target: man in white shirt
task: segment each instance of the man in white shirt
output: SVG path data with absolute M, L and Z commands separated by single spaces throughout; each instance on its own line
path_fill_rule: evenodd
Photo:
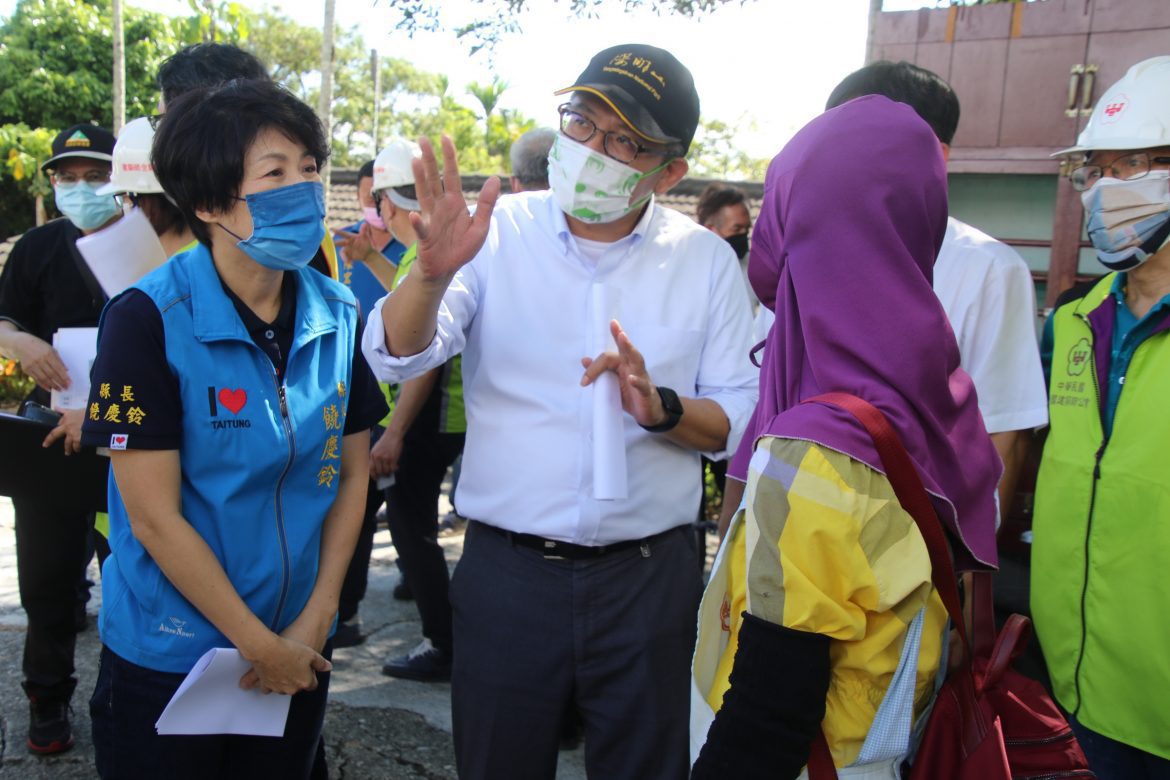
M 934 289 L 946 312 L 960 348 L 961 365 L 973 378 L 985 424 L 1006 467 L 999 488 L 1001 511 L 1008 511 L 1027 448 L 1027 432 L 1047 424 L 1047 395 L 1037 344 L 1035 294 L 1029 268 L 1013 249 L 952 217 L 934 269 Z M 826 110 L 866 94 L 880 94 L 911 106 L 935 131 L 945 160 L 959 120 L 960 106 L 954 90 L 937 74 L 909 63 L 883 61 L 870 64 L 846 77 L 829 96 Z
M 401 381 L 463 352 L 468 431 L 457 500 L 472 521 L 451 587 L 455 643 L 452 689 L 455 748 L 460 778 L 553 778 L 562 719 L 568 706 L 578 706 L 586 723 L 586 765 L 590 778 L 687 778 L 688 674 L 699 589 L 695 540 L 687 531 L 699 500 L 699 452 L 718 459 L 734 447 L 756 401 L 756 379 L 748 362 L 749 312 L 734 253 L 721 238 L 654 201 L 683 178 L 700 108 L 691 75 L 668 51 L 631 43 L 600 52 L 570 88 L 550 160 L 550 190 L 498 198 L 499 181 L 488 180 L 472 217 L 463 201 L 453 145 L 444 138 L 442 177 L 429 143 L 415 172 L 420 204 L 418 260 L 408 277 L 375 311 L 362 341 L 366 356 L 382 380 Z M 608 406 L 604 394 L 607 382 L 615 386 Z

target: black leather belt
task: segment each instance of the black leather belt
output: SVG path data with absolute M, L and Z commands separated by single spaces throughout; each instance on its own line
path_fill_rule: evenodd
M 633 548 L 641 548 L 643 557 L 650 557 L 650 546 L 667 535 L 681 530 L 682 526 L 640 539 L 618 541 L 607 545 L 592 546 L 580 545 L 529 534 L 509 531 L 479 521 L 470 521 L 476 525 L 502 536 L 515 545 L 535 550 L 547 558 L 573 560 L 585 560 L 599 558 L 609 554 Z

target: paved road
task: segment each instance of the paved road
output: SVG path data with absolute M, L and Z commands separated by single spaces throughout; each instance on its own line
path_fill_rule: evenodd
M 456 778 L 450 738 L 450 685 L 393 680 L 380 674 L 381 662 L 388 656 L 408 652 L 420 638 L 417 612 L 412 602 L 395 602 L 389 595 L 398 578 L 390 536 L 384 529 L 377 534 L 371 566 L 369 591 L 360 611 L 370 638 L 364 646 L 336 651 L 325 730 L 331 778 L 394 780 L 444 780 Z M 0 496 L 0 778 L 59 780 L 95 777 L 86 701 L 95 681 L 99 642 L 94 622 L 100 600 L 99 587 L 89 605 L 91 627 L 80 636 L 76 653 L 79 683 L 74 700 L 74 720 L 77 743 L 72 751 L 53 758 L 30 757 L 24 745 L 27 731 L 27 702 L 20 688 L 20 659 L 26 620 L 18 596 L 11 502 Z M 577 780 L 584 777 L 582 749 L 562 753 L 557 780 Z M 452 566 L 462 550 L 462 536 L 442 540 Z M 96 566 L 91 566 L 91 579 L 98 581 Z

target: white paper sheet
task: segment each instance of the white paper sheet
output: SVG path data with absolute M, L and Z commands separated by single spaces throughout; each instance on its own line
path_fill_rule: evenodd
M 149 221 L 141 209 L 135 208 L 109 227 L 98 232 L 78 239 L 76 243 L 79 251 L 108 297 L 113 297 L 135 283 L 146 274 L 166 261 L 165 251 Z
M 156 732 L 161 735 L 228 734 L 283 737 L 292 696 L 273 693 L 265 695 L 256 689 L 244 690 L 239 687 L 239 681 L 252 666 L 233 648 L 213 648 L 202 656 L 181 684 L 156 723 Z
M 70 380 L 70 387 L 63 391 L 53 390 L 51 394 L 51 406 L 57 409 L 83 409 L 87 404 L 90 388 L 90 373 L 96 354 L 98 329 L 94 327 L 63 328 L 54 333 L 52 341 L 68 372 Z
M 618 378 L 608 370 L 593 382 L 592 413 L 592 425 L 594 498 L 601 500 L 625 499 L 628 495 L 626 452 L 624 433 L 624 413 L 622 408 Z M 591 356 L 617 349 L 610 328 L 610 320 L 617 318 L 619 303 L 618 291 L 603 284 L 593 284 L 591 289 L 590 312 L 590 330 Z

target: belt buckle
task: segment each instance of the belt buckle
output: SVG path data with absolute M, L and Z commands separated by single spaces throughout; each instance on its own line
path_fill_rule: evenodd
M 544 548 L 541 552 L 543 557 L 550 560 L 567 560 L 565 556 L 557 554 L 558 543 L 554 540 L 544 539 L 543 544 Z

